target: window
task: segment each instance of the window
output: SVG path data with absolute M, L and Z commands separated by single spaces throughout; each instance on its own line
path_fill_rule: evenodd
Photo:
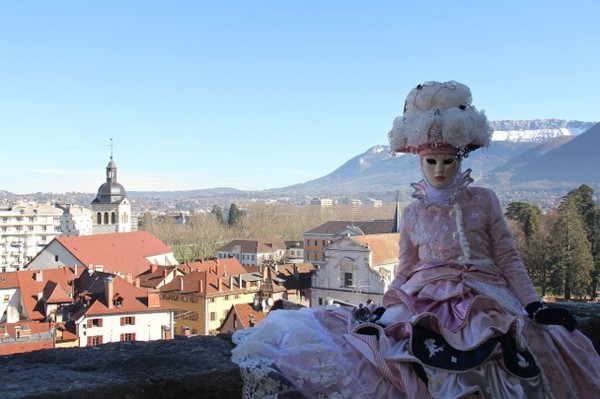
M 56 255 L 54 257 L 55 262 L 58 262 L 59 261 L 59 257 L 60 256 Z
M 317 245 L 318 240 L 315 239 L 314 241 L 314 245 L 317 246 L 318 244 Z
M 98 318 L 94 318 L 96 319 L 88 319 L 87 322 L 87 326 L 88 328 L 97 327 L 102 327 L 102 319 Z
M 318 300 L 319 307 L 320 306 L 324 305 L 323 304 L 323 298 L 319 297 Z
M 181 302 L 186 302 L 188 301 L 186 296 L 181 296 Z
M 126 316 L 120 318 L 120 324 L 121 326 L 128 325 L 135 325 L 135 317 L 133 316 Z
M 126 333 L 124 334 L 120 334 L 120 341 L 134 341 L 136 340 L 135 335 L 135 333 Z
M 228 301 L 229 299 L 229 295 L 226 295 L 224 298 L 225 301 Z
M 211 321 L 215 321 L 216 319 L 216 312 L 211 312 L 210 315 L 210 319 Z
M 102 336 L 91 336 L 87 337 L 87 346 L 96 346 L 102 344 Z
M 319 260 L 319 254 L 316 250 L 314 253 L 314 260 L 317 261 Z
M 101 225 L 102 223 L 102 216 L 100 212 L 97 212 L 97 223 L 95 224 Z
M 347 272 L 345 273 L 344 274 L 344 287 L 349 287 L 353 286 L 353 274 L 348 272 Z
M 307 253 L 307 260 L 311 260 L 311 256 L 309 251 L 307 251 L 306 255 Z
M 199 300 L 195 297 L 190 297 L 190 302 L 193 303 L 197 303 L 198 301 Z
M 3 298 L 3 302 L 5 303 L 9 302 L 10 298 L 10 295 L 4 295 Z
M 113 212 L 111 214 L 111 224 L 116 224 L 116 214 L 117 213 Z

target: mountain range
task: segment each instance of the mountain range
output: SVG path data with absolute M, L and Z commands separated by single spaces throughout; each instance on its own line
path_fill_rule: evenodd
M 473 152 L 463 161 L 463 169 L 470 168 L 474 171 L 471 175 L 477 184 L 495 189 L 503 202 L 520 199 L 521 193 L 540 197 L 542 202 L 551 197 L 558 199 L 568 191 L 586 183 L 596 190 L 600 189 L 600 156 L 596 153 L 600 147 L 600 123 L 562 120 L 558 119 L 539 119 L 526 121 L 491 121 L 491 126 L 494 131 L 491 146 Z M 298 203 L 310 197 L 357 198 L 363 200 L 373 198 L 391 202 L 397 198 L 408 199 L 411 193 L 410 184 L 421 179 L 418 157 L 411 154 L 392 154 L 387 145 L 375 145 L 362 154 L 355 156 L 327 175 L 304 183 L 259 191 L 246 191 L 233 188 L 217 188 L 181 191 L 155 192 L 127 192 L 132 200 L 199 200 L 203 203 L 219 203 L 226 205 L 236 201 L 285 198 Z M 15 198 L 15 194 L 0 190 L 0 197 Z M 80 202 L 86 203 L 87 197 Z
M 548 119 L 529 121 L 498 121 L 490 123 L 494 131 L 492 144 L 488 147 L 471 153 L 463 162 L 463 169 L 471 167 L 473 177 L 478 185 L 487 186 L 501 192 L 525 191 L 563 193 L 584 183 L 594 187 L 600 187 L 600 156 L 596 153 L 600 146 L 600 124 L 585 122 Z M 361 193 L 387 197 L 396 190 L 402 190 L 421 178 L 418 157 L 410 154 L 391 155 L 388 146 L 378 145 L 351 159 L 328 175 L 308 182 L 270 191 L 285 191 L 289 193 L 337 196 L 357 196 Z

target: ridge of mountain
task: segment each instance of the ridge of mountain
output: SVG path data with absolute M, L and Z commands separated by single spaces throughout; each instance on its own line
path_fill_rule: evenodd
M 593 151 L 600 146 L 600 127 L 594 122 L 571 121 L 556 119 L 537 119 L 533 120 L 513 120 L 491 121 L 490 125 L 494 131 L 490 147 L 473 152 L 463 163 L 463 169 L 473 168 L 472 176 L 478 184 L 491 187 L 497 190 L 512 191 L 516 190 L 561 192 L 576 187 L 577 182 L 600 186 L 599 158 Z M 132 199 L 161 201 L 202 198 L 204 202 L 221 203 L 227 201 L 316 196 L 364 198 L 379 198 L 385 201 L 395 199 L 399 190 L 408 197 L 411 183 L 421 179 L 418 157 L 408 154 L 392 154 L 387 145 L 375 145 L 362 154 L 355 156 L 330 173 L 317 179 L 284 187 L 261 190 L 242 190 L 226 187 L 191 190 L 169 191 L 133 191 L 127 192 Z M 0 189 L 0 199 L 11 199 L 23 197 Z M 51 193 L 43 193 L 40 199 L 57 198 Z M 36 198 L 35 193 L 26 196 Z
M 516 169 L 512 180 L 516 182 L 540 181 L 561 182 L 583 182 L 600 183 L 600 156 L 598 156 L 598 148 L 600 148 L 600 122 L 585 132 L 562 144 L 546 148 L 546 151 L 541 151 L 537 160 L 532 157 L 521 168 Z

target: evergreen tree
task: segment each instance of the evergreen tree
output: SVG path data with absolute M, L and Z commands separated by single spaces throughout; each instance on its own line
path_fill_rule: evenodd
M 591 274 L 594 265 L 591 251 L 591 247 L 587 237 L 582 215 L 579 212 L 579 208 L 575 196 L 566 195 L 558 209 L 559 215 L 551 234 L 549 248 L 552 261 L 549 284 L 556 294 L 564 294 L 565 300 L 570 300 L 572 295 L 584 296 L 588 293 L 591 282 Z
M 228 219 L 228 225 L 231 226 L 236 226 L 238 225 L 240 221 L 241 213 L 239 209 L 235 203 L 231 203 L 229 210 Z
M 594 263 L 594 267 L 591 273 L 591 281 L 588 292 L 592 298 L 596 298 L 598 287 L 600 283 L 600 209 L 594 198 L 594 190 L 587 185 L 583 184 L 578 188 L 569 192 L 566 197 L 573 201 L 582 217 L 587 237 L 591 247 L 591 252 Z
M 523 229 L 524 234 L 527 239 L 533 236 L 539 229 L 541 215 L 541 211 L 537 206 L 524 202 L 513 202 L 508 205 L 505 214 L 506 218 L 512 219 L 520 223 Z
M 224 220 L 222 208 L 219 205 L 215 204 L 214 204 L 212 209 L 211 212 L 216 218 L 217 220 L 220 224 L 224 224 Z

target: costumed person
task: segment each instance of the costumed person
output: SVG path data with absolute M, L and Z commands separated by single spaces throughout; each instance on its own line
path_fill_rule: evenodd
M 574 318 L 565 309 L 543 306 L 516 250 L 496 195 L 489 189 L 471 186 L 470 170 L 461 171 L 462 160 L 472 151 L 489 145 L 492 133 L 484 113 L 473 106 L 469 87 L 453 81 L 443 83 L 431 81 L 419 85 L 408 94 L 402 116 L 396 118 L 388 135 L 392 151 L 418 154 L 424 180 L 413 184 L 415 200 L 402 211 L 399 264 L 395 278 L 383 299 L 384 307 L 373 312 L 367 306 L 353 309 L 330 307 L 272 312 L 257 327 L 237 332 L 232 336 L 237 346 L 232 352 L 232 360 L 240 365 L 244 381 L 244 397 L 373 398 L 553 398 L 592 398 L 600 395 L 600 359 L 589 339 L 577 330 Z

